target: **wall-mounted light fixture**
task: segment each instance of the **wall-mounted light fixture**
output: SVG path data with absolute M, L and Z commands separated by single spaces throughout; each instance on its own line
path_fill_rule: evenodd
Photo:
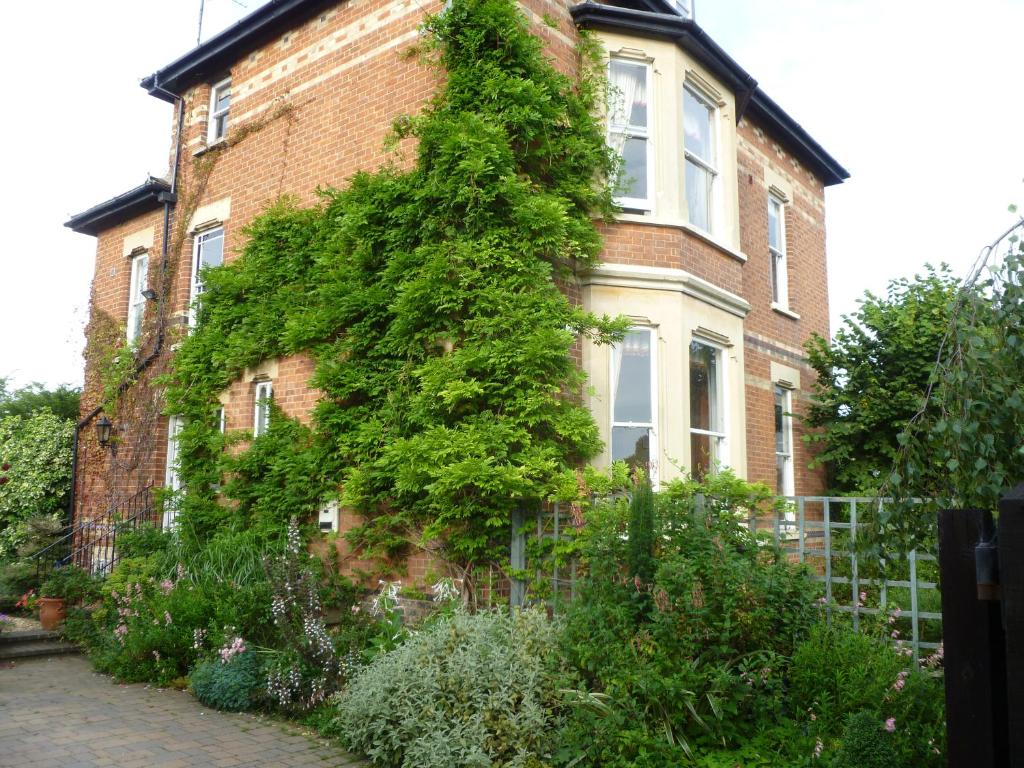
M 157 296 L 157 292 L 149 287 L 141 292 L 141 294 L 146 300 L 151 301 L 156 300 Z
M 110 445 L 111 433 L 113 425 L 110 419 L 104 414 L 96 421 L 96 432 L 98 443 L 101 449 L 107 449 Z

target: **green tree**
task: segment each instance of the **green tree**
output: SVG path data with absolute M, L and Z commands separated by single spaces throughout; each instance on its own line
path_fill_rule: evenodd
M 883 297 L 867 292 L 856 312 L 846 315 L 831 344 L 816 333 L 806 344 L 809 361 L 817 374 L 812 401 L 804 422 L 815 429 L 807 438 L 818 450 L 815 462 L 826 466 L 832 492 L 873 492 L 887 480 L 899 451 L 898 436 L 920 408 L 951 317 L 952 308 L 959 287 L 947 264 L 936 268 L 926 264 L 925 274 L 891 281 Z
M 66 504 L 71 482 L 71 443 L 74 424 L 46 410 L 41 410 L 29 416 L 8 416 L 0 419 L 0 560 L 8 557 L 16 550 L 25 533 L 27 521 L 37 516 L 61 514 Z
M 8 379 L 0 377 L 0 418 L 11 416 L 28 416 L 40 410 L 47 410 L 61 418 L 76 421 L 79 417 L 80 389 L 63 384 L 51 390 L 37 382 L 25 386 L 13 391 L 8 390 Z

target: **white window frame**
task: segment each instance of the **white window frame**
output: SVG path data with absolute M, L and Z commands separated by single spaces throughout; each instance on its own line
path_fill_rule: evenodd
M 231 78 L 229 77 L 211 85 L 208 123 L 207 142 L 211 145 L 225 139 L 227 135 L 231 95 Z M 216 104 L 221 93 L 225 88 L 228 92 L 228 106 L 222 110 L 216 110 Z M 219 120 L 223 116 L 222 130 L 218 130 Z
M 217 410 L 218 431 L 223 435 L 226 431 L 226 408 L 222 405 Z
M 686 145 L 684 128 L 682 137 L 683 153 L 683 178 L 682 197 L 687 209 L 687 220 L 690 225 L 709 234 L 715 234 L 720 217 L 718 201 L 720 184 L 719 179 L 720 172 L 718 168 L 721 143 L 721 137 L 719 121 L 720 110 L 717 101 L 686 79 L 683 86 L 682 111 L 685 125 L 685 92 L 689 92 L 696 100 L 708 107 L 710 114 L 710 137 L 712 145 L 712 158 L 702 158 L 689 150 Z M 694 223 L 689 208 L 689 202 L 686 190 L 687 161 L 692 162 L 710 174 L 710 188 L 708 196 L 708 225 L 706 229 Z
M 253 436 L 257 437 L 267 432 L 270 423 L 271 403 L 273 399 L 273 384 L 271 380 L 255 381 L 254 394 L 254 405 Z
M 655 490 L 659 488 L 659 454 L 658 427 L 659 422 L 658 393 L 658 353 L 657 344 L 658 338 L 657 329 L 653 326 L 637 325 L 629 328 L 627 332 L 643 331 L 649 334 L 650 340 L 651 422 L 639 422 L 617 421 L 615 417 L 615 393 L 616 389 L 615 366 L 615 355 L 619 353 L 620 344 L 612 345 L 609 356 L 609 380 L 610 386 L 609 409 L 609 455 L 612 451 L 615 428 L 647 428 L 649 435 L 649 478 Z
M 778 396 L 782 394 L 782 404 L 781 423 L 784 449 L 788 443 L 788 451 L 779 451 L 776 446 L 775 454 L 777 476 L 780 459 L 784 462 L 783 469 L 783 486 L 776 488 L 778 495 L 788 497 L 795 496 L 794 448 L 793 437 L 792 398 L 792 390 L 776 382 L 773 386 L 773 417 Z M 773 441 L 777 431 L 773 429 Z
M 177 492 L 181 490 L 179 444 L 179 436 L 185 423 L 184 418 L 179 415 L 170 415 L 168 419 L 166 460 L 165 471 L 165 487 L 171 491 Z M 178 512 L 176 499 L 167 499 L 164 504 L 162 526 L 164 530 L 172 530 L 176 525 L 176 520 Z
M 654 156 L 653 147 L 654 141 L 651 126 L 654 113 L 653 95 L 654 87 L 651 63 L 647 61 L 623 57 L 611 56 L 608 66 L 609 83 L 611 81 L 611 67 L 617 62 L 644 67 L 645 91 L 647 102 L 647 125 L 641 127 L 626 123 L 622 125 L 612 125 L 613 110 L 609 107 L 608 112 L 607 141 L 609 146 L 618 153 L 614 136 L 622 136 L 624 140 L 630 138 L 644 138 L 646 147 L 646 170 L 647 186 L 645 198 L 615 197 L 614 202 L 619 206 L 630 211 L 640 211 L 646 213 L 654 213 Z
M 192 268 L 191 273 L 189 311 L 189 325 L 194 327 L 196 318 L 195 305 L 198 296 L 203 292 L 204 287 L 200 278 L 200 266 L 202 249 L 205 244 L 219 236 L 222 241 L 221 245 L 222 253 L 222 265 L 224 261 L 224 242 L 225 234 L 223 225 L 219 224 L 194 233 L 193 240 Z
M 142 294 L 148 287 L 148 278 L 149 256 L 148 251 L 142 251 L 131 257 L 128 313 L 126 334 L 128 344 L 133 342 L 142 334 L 147 298 Z M 145 264 L 145 269 L 140 265 Z
M 713 454 L 713 462 L 709 474 L 716 474 L 719 469 L 725 469 L 730 466 L 729 453 L 729 437 L 728 366 L 728 357 L 724 347 L 702 336 L 694 335 L 687 347 L 686 376 L 687 389 L 686 406 L 686 414 L 688 423 L 690 418 L 692 392 L 689 391 L 691 346 L 695 343 L 710 348 L 715 354 L 717 375 L 716 390 L 720 431 L 702 429 L 693 427 L 692 422 L 688 424 L 688 435 L 703 435 L 712 438 Z M 693 455 L 690 459 L 691 477 L 693 473 Z M 690 443 L 692 453 L 692 439 Z
M 769 246 L 772 307 L 789 309 L 788 278 L 788 262 L 785 215 L 788 201 L 771 192 L 768 197 L 769 214 L 774 207 L 778 223 L 778 248 L 771 246 L 770 215 L 769 220 Z

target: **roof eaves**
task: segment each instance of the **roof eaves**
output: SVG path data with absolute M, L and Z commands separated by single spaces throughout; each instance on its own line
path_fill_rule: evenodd
M 64 225 L 78 233 L 94 236 L 105 230 L 122 223 L 141 214 L 157 209 L 166 202 L 174 202 L 170 196 L 170 184 L 163 179 L 148 177 L 145 183 L 129 191 L 101 203 L 71 217 Z
M 165 101 L 173 103 L 177 95 L 196 83 L 220 75 L 243 56 L 287 30 L 295 27 L 328 5 L 338 4 L 338 0 L 272 0 L 236 23 L 154 73 L 142 79 L 140 84 L 152 95 Z
M 790 147 L 819 174 L 826 186 L 840 183 L 849 177 L 849 173 L 811 137 L 808 132 L 757 86 L 757 81 L 741 67 L 692 20 L 675 14 L 655 13 L 595 3 L 589 0 L 570 9 L 576 23 L 582 27 L 601 27 L 628 31 L 640 35 L 672 40 L 706 66 L 733 90 L 736 98 L 737 121 L 748 111 L 766 123 L 765 127 L 781 141 Z

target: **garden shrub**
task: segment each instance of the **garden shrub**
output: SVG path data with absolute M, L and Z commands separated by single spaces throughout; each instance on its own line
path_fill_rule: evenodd
M 893 768 L 898 765 L 893 747 L 891 734 L 886 731 L 882 720 L 875 710 L 862 710 L 849 716 L 842 738 L 842 745 L 833 761 L 833 768 Z
M 245 711 L 251 708 L 265 689 L 265 678 L 256 653 L 250 650 L 235 654 L 226 660 L 222 658 L 204 661 L 198 664 L 190 676 L 191 688 L 196 697 L 205 705 L 224 711 Z
M 579 765 L 663 765 L 686 761 L 696 744 L 735 745 L 749 738 L 760 727 L 774 723 L 781 713 L 787 656 L 815 619 L 811 583 L 804 568 L 791 565 L 770 541 L 751 534 L 742 523 L 751 505 L 770 495 L 762 486 L 748 485 L 725 472 L 715 482 L 730 489 L 733 500 L 724 505 L 710 497 L 702 507 L 693 502 L 699 484 L 674 483 L 656 497 L 655 571 L 649 583 L 626 571 L 631 545 L 626 525 L 629 515 L 625 501 L 595 506 L 579 536 L 579 551 L 588 571 L 569 613 L 564 652 L 583 674 L 589 693 L 582 697 L 564 734 L 563 756 Z
M 790 673 L 790 699 L 796 711 L 803 713 L 813 712 L 819 727 L 829 733 L 840 731 L 847 717 L 863 709 L 878 707 L 898 676 L 911 663 L 908 659 L 875 638 L 855 632 L 848 627 L 831 625 L 822 622 L 813 627 L 808 639 L 795 648 Z
M 376 765 L 397 768 L 458 768 L 464 766 L 540 766 L 551 750 L 554 728 L 559 724 L 558 703 L 559 676 L 557 647 L 558 627 L 538 611 L 525 611 L 512 616 L 488 611 L 472 615 L 459 612 L 430 624 L 394 650 L 375 658 L 336 699 L 339 726 L 349 747 L 367 755 Z

